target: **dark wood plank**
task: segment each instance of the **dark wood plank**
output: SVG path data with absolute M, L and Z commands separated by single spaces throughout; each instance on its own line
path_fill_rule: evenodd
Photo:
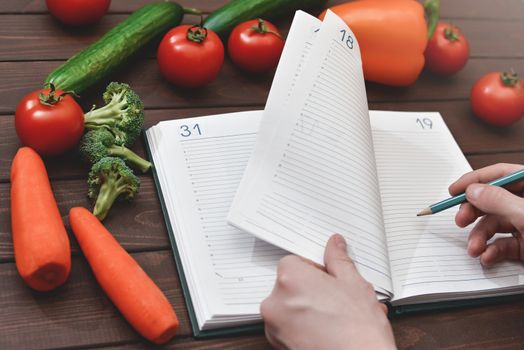
M 151 177 L 142 177 L 140 193 L 132 203 L 120 202 L 115 204 L 104 223 L 108 229 L 128 251 L 142 251 L 147 250 L 170 249 L 170 245 L 154 183 Z M 70 208 L 80 206 L 92 209 L 92 204 L 87 195 L 87 185 L 84 179 L 53 182 L 52 186 L 59 209 L 67 229 L 70 234 L 73 254 L 77 255 L 79 249 L 69 227 L 68 216 Z M 0 187 L 0 263 L 4 261 L 14 261 L 13 252 L 10 215 L 10 185 L 4 182 Z
M 60 348 L 74 346 L 79 347 L 96 344 L 117 343 L 142 340 L 140 336 L 129 326 L 97 284 L 87 263 L 82 256 L 73 257 L 71 273 L 67 282 L 57 290 L 46 294 L 34 292 L 27 287 L 20 278 L 13 263 L 0 264 L 0 277 L 2 284 L 0 291 L 0 306 L 2 310 L 0 314 L 0 349 Z M 189 335 L 190 331 L 187 313 L 178 281 L 171 251 L 160 252 L 132 254 L 137 261 L 161 289 L 174 307 L 181 324 L 179 335 Z
M 254 350 L 273 349 L 263 335 L 252 335 L 248 336 L 241 336 L 230 338 L 222 338 L 206 340 L 196 340 L 190 337 L 177 337 L 167 344 L 161 347 L 165 350 L 171 349 L 176 350 L 184 349 L 209 350 L 227 349 L 230 350 L 242 350 L 247 349 Z M 147 343 L 143 342 L 112 346 L 105 346 L 99 349 L 120 350 L 149 350 L 156 349 L 159 347 Z
M 444 18 L 460 18 L 520 20 L 524 17 L 524 6 L 520 0 L 507 0 L 495 2 L 491 0 L 441 0 L 441 16 Z M 0 13 L 19 14 L 24 14 L 45 13 L 47 9 L 43 0 L 4 0 L 0 2 Z M 151 1 L 148 0 L 113 0 L 109 12 L 112 13 L 128 13 Z M 225 0 L 178 0 L 179 3 L 185 6 L 195 7 L 207 11 L 211 11 L 217 8 L 225 2 Z M 329 2 L 329 6 L 345 2 L 348 0 L 333 0 Z
M 172 108 L 236 106 L 260 106 L 265 104 L 273 75 L 249 76 L 239 71 L 227 60 L 217 79 L 205 87 L 197 90 L 189 90 L 174 87 L 161 77 L 156 61 L 152 59 L 135 60 L 121 71 L 115 74 L 83 94 L 80 101 L 86 111 L 99 100 L 106 84 L 110 81 L 128 82 L 141 97 L 146 107 L 151 109 Z M 408 88 L 393 88 L 370 83 L 366 84 L 369 102 L 385 102 L 464 100 L 469 99 L 471 87 L 481 76 L 491 71 L 508 71 L 513 68 L 524 73 L 524 59 L 472 59 L 464 69 L 454 77 L 438 77 L 425 72 L 414 85 Z M 0 114 L 13 114 L 19 100 L 29 92 L 41 88 L 47 74 L 58 66 L 61 62 L 48 61 L 38 62 L 0 62 L 0 75 L 4 80 L 0 89 Z
M 65 60 L 95 41 L 110 29 L 125 19 L 128 15 L 114 14 L 105 16 L 101 21 L 89 27 L 79 28 L 71 28 L 54 21 L 49 15 L 26 15 L 21 22 L 18 15 L 3 15 L 0 30 L 0 47 L 4 48 L 0 53 L 0 61 L 25 60 Z M 524 21 L 483 21 L 467 19 L 457 19 L 452 22 L 461 28 L 471 43 L 471 57 L 524 57 L 524 47 L 514 44 L 524 42 Z M 290 24 L 290 18 L 275 22 L 286 34 Z M 149 57 L 154 57 L 157 45 L 153 44 L 143 53 Z M 198 22 L 198 17 L 187 15 L 183 21 L 193 23 Z
M 524 150 L 524 140 L 521 136 L 524 132 L 524 121 L 520 121 L 510 128 L 493 128 L 478 120 L 472 113 L 468 101 L 440 102 L 430 102 L 396 103 L 392 102 L 382 103 L 371 103 L 369 108 L 381 110 L 430 111 L 439 111 L 444 117 L 448 126 L 465 154 L 515 152 Z M 14 128 L 13 116 L 0 117 L 0 182 L 8 181 L 11 161 L 17 150 L 21 145 L 16 135 Z M 46 164 L 50 178 L 55 179 L 70 179 L 85 178 L 89 168 L 74 150 L 65 156 L 46 158 Z M 145 126 L 147 128 L 163 120 L 167 120 L 256 109 L 263 109 L 262 105 L 255 107 L 241 107 L 207 108 L 160 110 L 147 110 Z M 141 139 L 133 148 L 139 155 L 146 157 L 143 143 Z
M 498 153 L 494 154 L 472 155 L 467 157 L 468 160 L 473 169 L 478 169 L 490 165 L 498 163 L 524 164 L 524 152 L 513 152 L 509 153 Z
M 478 120 L 472 113 L 468 101 L 430 102 L 396 103 L 392 102 L 380 103 L 370 103 L 370 109 L 387 110 L 426 111 L 439 111 L 444 117 L 447 124 L 465 154 L 489 153 L 516 152 L 524 150 L 524 140 L 521 136 L 524 132 L 524 121 L 520 121 L 510 128 L 493 128 Z M 14 128 L 13 116 L 0 117 L 0 182 L 8 182 L 11 161 L 17 150 L 21 145 L 16 135 Z M 46 164 L 50 178 L 55 179 L 72 179 L 85 178 L 89 168 L 80 158 L 75 150 L 63 156 L 46 158 Z M 167 120 L 256 109 L 262 109 L 263 105 L 256 107 L 241 107 L 207 108 L 160 110 L 147 110 L 145 127 L 147 128 L 163 120 Z M 132 149 L 141 156 L 146 157 L 143 143 L 141 139 Z
M 0 315 L 0 348 L 16 349 L 76 347 L 116 344 L 116 348 L 150 348 L 149 344 L 131 329 L 97 285 L 83 257 L 74 257 L 71 277 L 66 284 L 58 290 L 47 294 L 36 293 L 29 290 L 20 279 L 13 264 L 8 263 L 0 264 L 0 276 L 4 286 L 0 290 L 0 307 L 3 311 Z M 398 345 L 402 349 L 425 349 L 429 348 L 466 349 L 494 348 L 503 343 L 506 349 L 516 349 L 524 345 L 524 336 L 521 331 L 524 326 L 524 301 L 457 310 L 433 312 L 394 318 L 392 322 Z M 186 337 L 190 333 L 187 315 L 176 275 L 174 263 L 170 251 L 132 254 L 164 292 L 174 307 L 181 321 L 179 336 L 183 347 L 207 348 L 208 342 L 194 342 Z M 209 342 L 209 346 L 264 349 L 267 345 L 261 337 L 237 337 Z M 177 338 L 166 348 L 177 347 Z

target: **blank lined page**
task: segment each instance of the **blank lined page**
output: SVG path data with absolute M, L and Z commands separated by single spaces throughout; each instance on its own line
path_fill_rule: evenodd
M 273 286 L 277 262 L 286 253 L 278 248 L 258 239 L 227 224 L 226 217 L 247 162 L 253 150 L 261 113 L 256 111 L 164 122 L 154 128 L 156 144 L 153 154 L 157 171 L 162 179 L 163 196 L 167 197 L 169 216 L 189 284 L 193 303 L 200 309 L 200 325 L 203 330 L 220 326 L 227 317 L 229 326 L 235 324 L 231 319 L 240 321 L 259 319 L 259 304 L 270 292 Z
M 243 178 L 250 183 L 245 192 L 239 191 L 229 216 L 232 224 L 284 249 L 322 264 L 326 242 L 333 233 L 340 233 L 346 237 L 351 247 L 349 253 L 355 261 L 361 273 L 382 292 L 391 291 L 388 260 L 366 97 L 358 44 L 350 30 L 340 18 L 329 11 L 315 40 L 301 78 L 295 90 L 295 95 L 278 117 L 281 122 L 272 125 L 274 135 L 271 140 L 271 146 L 264 153 L 255 151 L 252 161 L 260 164 L 256 173 L 248 169 Z
M 471 171 L 470 167 L 439 114 L 434 113 L 386 112 L 371 111 L 370 113 L 382 201 L 388 247 L 394 286 L 395 299 L 407 298 L 422 294 L 431 294 L 455 292 L 474 291 L 518 285 L 518 275 L 522 273 L 520 264 L 504 263 L 492 268 L 483 268 L 477 259 L 470 258 L 466 251 L 467 240 L 469 229 L 459 229 L 453 219 L 459 207 L 452 208 L 432 216 L 416 217 L 418 212 L 431 204 L 449 197 L 448 186 L 466 172 Z

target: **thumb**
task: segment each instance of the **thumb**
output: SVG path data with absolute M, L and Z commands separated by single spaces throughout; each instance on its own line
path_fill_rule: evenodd
M 331 275 L 338 279 L 350 279 L 353 275 L 358 273 L 352 260 L 347 253 L 347 245 L 344 237 L 338 234 L 335 234 L 328 240 L 324 256 L 324 260 L 326 271 Z
M 520 230 L 524 230 L 524 199 L 513 194 L 505 189 L 500 187 L 482 184 L 472 184 L 466 188 L 466 197 L 468 202 L 485 213 L 497 215 L 506 218 L 516 228 Z

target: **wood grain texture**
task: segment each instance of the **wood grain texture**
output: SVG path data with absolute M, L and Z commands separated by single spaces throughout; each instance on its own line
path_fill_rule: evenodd
M 70 278 L 64 286 L 53 292 L 45 294 L 33 292 L 26 287 L 18 276 L 14 264 L 8 263 L 0 264 L 0 277 L 4 284 L 0 291 L 0 307 L 3 311 L 0 315 L 0 349 L 30 349 L 49 348 L 77 347 L 115 344 L 115 349 L 148 349 L 152 346 L 134 332 L 99 288 L 85 260 L 81 257 L 74 257 Z M 489 348 L 501 343 L 505 344 L 505 349 L 516 349 L 524 345 L 524 334 L 520 331 L 524 325 L 524 301 L 485 306 L 481 308 L 469 308 L 443 311 L 393 318 L 392 323 L 399 349 L 468 349 Z M 188 338 L 189 332 L 187 315 L 175 273 L 174 263 L 170 251 L 135 253 L 133 256 L 164 292 L 174 307 L 181 322 L 180 335 L 167 345 L 166 349 L 189 348 L 205 349 L 209 348 L 258 349 L 268 348 L 262 336 L 235 337 L 210 341 L 194 341 Z
M 128 251 L 141 251 L 148 250 L 169 249 L 170 245 L 154 183 L 151 177 L 142 177 L 140 192 L 133 202 L 119 202 L 114 205 L 104 223 L 108 229 Z M 87 196 L 87 185 L 85 179 L 58 181 L 51 183 L 60 212 L 71 239 L 73 254 L 77 255 L 79 248 L 69 228 L 68 215 L 70 208 L 80 206 L 92 209 L 93 204 Z M 14 261 L 10 217 L 10 185 L 4 182 L 0 187 L 0 263 L 4 261 Z
M 504 152 L 515 152 L 524 151 L 524 120 L 509 128 L 495 129 L 477 119 L 473 114 L 467 101 L 453 101 L 449 102 L 439 101 L 431 102 L 408 102 L 404 103 L 384 102 L 370 102 L 370 109 L 383 110 L 415 111 L 439 111 L 443 116 L 447 124 L 462 150 L 467 155 L 487 153 L 500 154 Z M 167 120 L 256 109 L 263 109 L 263 105 L 249 107 L 226 107 L 147 110 L 146 114 L 145 129 L 163 120 Z M 16 135 L 13 116 L 2 116 L 0 120 L 0 183 L 8 181 L 11 161 L 21 144 Z M 80 158 L 75 150 L 63 156 L 45 158 L 47 170 L 51 179 L 70 179 L 85 178 L 89 168 Z M 141 138 L 131 149 L 143 157 L 147 157 L 143 142 Z
M 493 0 L 441 0 L 441 16 L 444 18 L 461 18 L 503 20 L 521 20 L 524 16 L 524 7 L 520 0 L 509 0 L 497 1 L 497 5 L 493 7 Z M 0 14 L 23 14 L 46 13 L 47 9 L 44 0 L 2 0 L 0 3 Z M 109 10 L 110 13 L 128 13 L 153 0 L 113 0 Z M 222 0 L 178 0 L 177 2 L 185 6 L 189 6 L 201 9 L 205 11 L 211 11 L 222 5 L 226 1 Z M 347 0 L 332 0 L 327 4 L 333 5 L 345 2 Z
M 34 292 L 24 285 L 17 273 L 15 265 L 11 263 L 0 264 L 0 277 L 2 284 L 0 291 L 0 306 L 2 311 L 0 315 L 0 349 L 24 349 L 78 347 L 94 344 L 116 343 L 141 340 L 140 336 L 129 326 L 97 284 L 87 263 L 83 257 L 75 257 L 72 261 L 72 269 L 68 281 L 60 288 L 48 294 Z M 182 336 L 190 334 L 188 319 L 176 273 L 171 251 L 160 252 L 132 254 L 136 260 L 161 289 L 174 307 L 181 324 L 178 334 Z
M 100 104 L 100 95 L 109 81 L 128 82 L 141 97 L 146 107 L 152 109 L 188 108 L 192 107 L 249 106 L 264 106 L 272 80 L 271 75 L 249 76 L 238 71 L 227 59 L 217 79 L 198 91 L 176 88 L 162 78 L 154 59 L 139 60 L 135 59 L 127 66 L 104 81 L 82 94 L 80 102 L 85 110 L 89 110 L 93 103 Z M 367 94 L 370 102 L 444 101 L 469 99 L 470 91 L 475 81 L 485 74 L 492 71 L 509 71 L 512 67 L 516 71 L 524 71 L 524 59 L 472 59 L 464 69 L 453 77 L 441 77 L 425 72 L 414 85 L 408 88 L 394 88 L 371 83 L 367 83 Z M 48 73 L 61 63 L 53 61 L 37 61 L 35 62 L 0 62 L 0 74 L 2 81 L 0 88 L 0 114 L 13 114 L 19 100 L 29 92 L 39 89 Z
M 127 17 L 127 15 L 115 14 L 105 16 L 101 21 L 92 26 L 80 28 L 73 28 L 65 26 L 54 20 L 49 15 L 24 15 L 24 21 L 20 21 L 18 15 L 1 15 L 3 24 L 0 28 L 0 47 L 7 48 L 0 51 L 0 61 L 37 60 L 65 60 L 92 43 Z M 514 45 L 515 42 L 522 42 L 524 38 L 524 21 L 482 21 L 471 19 L 457 19 L 452 22 L 463 30 L 471 45 L 471 57 L 524 57 L 524 48 L 520 45 Z M 274 22 L 286 36 L 290 24 L 289 20 Z M 149 57 L 155 57 L 157 44 L 152 44 L 143 54 Z M 184 22 L 195 23 L 199 21 L 197 17 L 186 16 Z

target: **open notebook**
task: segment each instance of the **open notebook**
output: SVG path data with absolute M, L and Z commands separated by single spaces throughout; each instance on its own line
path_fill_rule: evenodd
M 321 263 L 325 244 L 331 233 L 342 233 L 349 242 L 349 252 L 362 275 L 375 286 L 378 298 L 402 305 L 520 293 L 523 272 L 520 264 L 505 263 L 489 269 L 482 268 L 478 261 L 468 257 L 465 251 L 467 232 L 454 226 L 454 209 L 430 217 L 416 217 L 416 212 L 431 202 L 447 197 L 447 185 L 471 169 L 439 114 L 431 113 L 368 111 L 358 44 L 349 28 L 330 11 L 323 22 L 300 11 L 295 16 L 271 90 L 265 110 L 165 121 L 147 130 L 146 136 L 183 287 L 195 336 L 204 336 L 246 330 L 246 326 L 260 321 L 259 304 L 272 290 L 278 259 L 291 252 Z

